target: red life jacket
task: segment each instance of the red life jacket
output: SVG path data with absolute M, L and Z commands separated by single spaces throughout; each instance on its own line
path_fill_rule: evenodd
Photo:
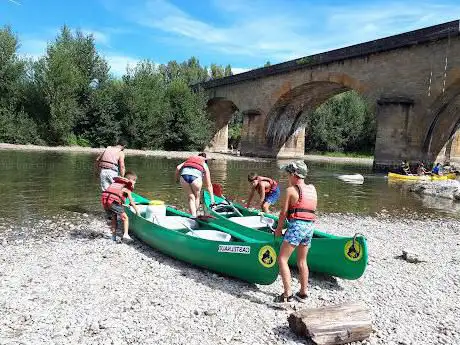
M 191 156 L 193 157 L 189 157 L 184 163 L 182 167 L 184 168 L 185 167 L 194 168 L 202 172 L 203 174 L 205 171 L 204 165 L 205 163 L 205 158 L 200 156 Z
M 104 209 L 109 209 L 112 204 L 115 203 L 122 205 L 125 204 L 126 196 L 122 189 L 126 188 L 132 191 L 133 187 L 132 181 L 123 177 L 115 177 L 113 182 L 106 190 L 102 192 L 101 201 Z
M 264 177 L 257 177 L 257 179 L 260 183 L 262 181 L 270 183 L 268 187 L 265 187 L 265 193 L 268 193 L 272 191 L 275 191 L 278 185 L 278 182 L 272 179 Z
M 317 195 L 315 187 L 312 185 L 295 185 L 299 195 L 298 201 L 294 204 L 289 206 L 287 213 L 287 219 L 295 219 L 311 221 L 315 220 L 316 218 L 315 212 L 317 207 Z
M 110 169 L 118 172 L 119 165 L 118 164 L 118 154 L 121 150 L 120 148 L 116 147 L 107 147 L 99 161 L 99 167 L 102 169 Z

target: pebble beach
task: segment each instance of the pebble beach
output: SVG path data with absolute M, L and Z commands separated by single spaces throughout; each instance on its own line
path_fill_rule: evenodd
M 0 224 L 0 307 L 0 344 L 160 344 L 310 344 L 307 340 L 296 337 L 288 327 L 287 318 L 293 311 L 308 307 L 317 307 L 346 302 L 362 301 L 370 308 L 374 330 L 369 339 L 359 344 L 460 344 L 460 294 L 460 228 L 458 220 L 429 218 L 419 215 L 397 218 L 384 213 L 363 217 L 350 214 L 321 214 L 318 226 L 321 230 L 340 235 L 364 234 L 368 240 L 369 264 L 364 275 L 359 280 L 351 281 L 311 274 L 308 302 L 303 304 L 297 302 L 286 306 L 273 305 L 272 299 L 282 291 L 280 279 L 268 286 L 250 284 L 207 271 L 170 258 L 136 240 L 130 244 L 110 242 L 109 227 L 100 214 L 69 214 L 36 221 L 13 222 L 2 218 Z M 421 262 L 411 263 L 401 259 L 402 249 L 412 249 Z M 297 273 L 294 272 L 293 288 L 298 289 Z

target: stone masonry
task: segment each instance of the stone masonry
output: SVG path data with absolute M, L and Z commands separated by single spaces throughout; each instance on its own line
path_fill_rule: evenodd
M 374 166 L 378 169 L 384 169 L 399 164 L 402 158 L 414 162 L 421 160 L 432 163 L 445 144 L 453 135 L 460 119 L 460 20 L 443 24 L 278 64 L 201 84 L 210 96 L 209 111 L 216 120 L 216 135 L 209 149 L 226 150 L 227 125 L 234 111 L 238 109 L 244 113 L 244 120 L 241 147 L 241 154 L 276 157 L 301 156 L 304 152 L 304 137 L 303 119 L 322 103 L 333 95 L 352 89 L 357 91 L 376 107 L 377 121 L 377 131 Z

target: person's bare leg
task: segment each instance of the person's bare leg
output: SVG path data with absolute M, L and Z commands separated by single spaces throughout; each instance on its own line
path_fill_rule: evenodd
M 288 297 L 292 295 L 291 282 L 291 275 L 290 270 L 288 264 L 289 259 L 296 247 L 286 241 L 283 241 L 280 251 L 278 262 L 281 276 L 284 290 L 284 297 Z
M 262 211 L 265 213 L 269 213 L 269 209 L 270 205 L 268 202 L 264 202 L 262 206 Z
M 198 212 L 200 205 L 201 192 L 203 181 L 201 178 L 196 178 L 190 185 L 193 192 L 195 198 L 195 202 L 196 212 Z
M 124 233 L 123 238 L 127 239 L 131 239 L 128 233 L 129 229 L 129 219 L 126 214 L 123 214 L 122 218 L 124 229 Z
M 189 209 L 190 214 L 194 217 L 196 217 L 196 211 L 197 213 L 195 197 L 194 193 L 190 184 L 188 183 L 181 177 L 180 180 L 181 185 L 188 199 Z
M 307 258 L 309 247 L 302 244 L 298 246 L 297 253 L 297 265 L 299 270 L 300 282 L 301 287 L 300 288 L 300 294 L 302 295 L 306 295 L 307 293 L 308 285 L 309 271 L 307 263 Z
M 116 236 L 117 220 L 117 216 L 116 214 L 112 214 L 111 223 L 111 229 L 112 237 L 115 236 Z

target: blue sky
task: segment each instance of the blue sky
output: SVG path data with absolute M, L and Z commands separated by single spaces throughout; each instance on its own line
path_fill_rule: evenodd
M 93 34 L 99 51 L 108 61 L 114 74 L 121 75 L 128 64 L 132 65 L 142 59 L 149 59 L 157 63 L 165 63 L 170 60 L 182 61 L 192 56 L 197 56 L 202 64 L 208 65 L 213 62 L 224 65 L 230 63 L 236 73 L 261 66 L 268 60 L 274 63 L 391 35 L 460 18 L 460 0 L 420 1 L 377 1 L 345 0 L 341 1 L 263 0 L 197 0 L 193 1 L 165 0 L 81 0 L 77 1 L 37 0 L 0 0 L 0 25 L 10 24 L 21 40 L 20 54 L 37 57 L 45 51 L 47 42 L 53 39 L 63 24 Z

